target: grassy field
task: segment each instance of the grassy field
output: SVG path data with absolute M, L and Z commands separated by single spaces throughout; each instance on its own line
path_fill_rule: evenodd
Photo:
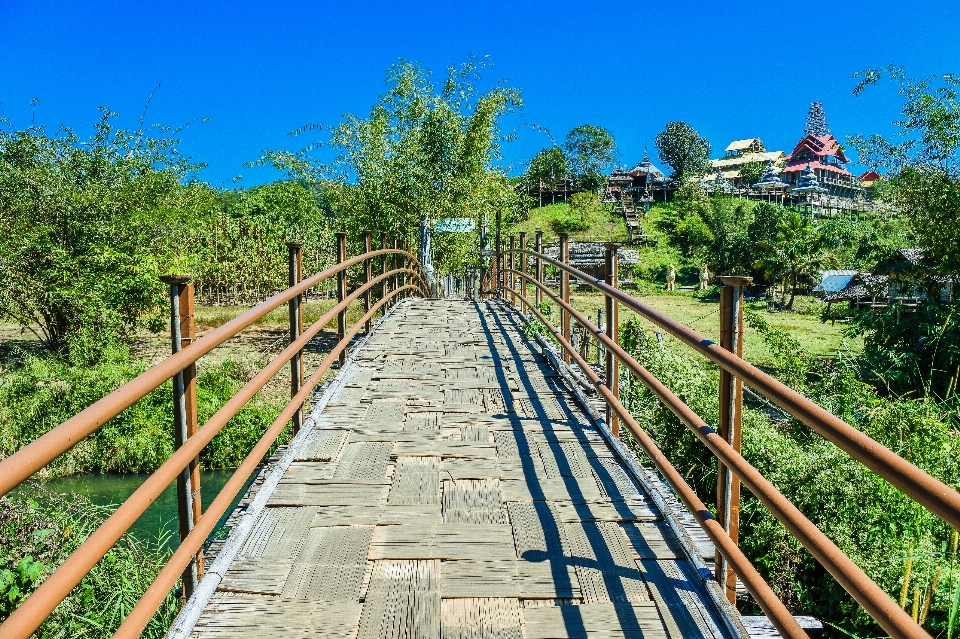
M 628 235 L 626 224 L 622 214 L 614 214 L 609 205 L 600 205 L 588 211 L 585 221 L 589 226 L 588 230 L 577 232 L 571 232 L 569 236 L 571 241 L 601 241 L 626 242 Z M 551 226 L 551 222 L 555 213 L 569 211 L 569 205 L 561 203 L 532 209 L 528 214 L 528 219 L 504 230 L 504 237 L 526 231 L 528 240 L 532 248 L 534 237 L 536 230 L 543 231 L 543 241 L 546 246 L 557 242 L 557 236 Z
M 764 303 L 752 303 L 748 305 L 763 313 L 764 318 L 774 327 L 787 331 L 808 351 L 815 355 L 827 357 L 834 355 L 846 343 L 849 348 L 857 350 L 861 347 L 859 343 L 843 337 L 844 324 L 833 325 L 821 322 L 817 313 L 819 302 L 806 298 L 798 298 L 797 304 L 798 312 L 767 313 Z M 719 337 L 719 302 L 715 299 L 698 299 L 687 293 L 658 293 L 637 296 L 641 301 L 692 328 L 711 340 L 717 341 Z M 770 353 L 752 328 L 746 327 L 745 331 L 744 352 L 745 358 L 755 364 L 763 366 L 770 362 Z M 599 308 L 603 308 L 603 297 L 597 292 L 571 291 L 571 298 L 574 306 L 595 319 Z M 637 314 L 621 307 L 620 312 L 620 324 L 624 323 Z M 665 343 L 680 345 L 674 338 L 664 333 Z M 652 323 L 642 320 L 652 330 L 658 330 Z

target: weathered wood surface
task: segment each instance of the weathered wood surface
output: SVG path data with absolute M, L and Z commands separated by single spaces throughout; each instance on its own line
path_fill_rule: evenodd
M 724 638 L 730 636 L 696 569 L 654 503 L 578 407 L 546 360 L 527 346 L 513 317 L 495 305 L 451 300 L 411 300 L 398 307 L 355 355 L 342 390 L 326 407 L 268 502 L 267 507 L 194 629 L 196 639 L 265 637 L 438 638 L 571 638 L 575 637 Z

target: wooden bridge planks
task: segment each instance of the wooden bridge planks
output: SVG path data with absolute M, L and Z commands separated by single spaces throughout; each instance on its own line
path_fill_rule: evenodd
M 417 300 L 403 303 L 355 355 L 341 391 L 315 419 L 314 431 L 306 438 L 194 630 L 194 638 L 258 636 L 548 639 L 564 637 L 723 638 L 729 636 L 696 571 L 651 499 L 576 405 L 547 360 L 529 349 L 512 317 L 491 304 L 480 307 L 470 302 Z

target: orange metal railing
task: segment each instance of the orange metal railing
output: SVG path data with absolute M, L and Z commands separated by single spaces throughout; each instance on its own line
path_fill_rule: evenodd
M 553 333 L 566 359 L 577 364 L 609 406 L 610 413 L 624 423 L 717 547 L 718 559 L 728 563 L 730 575 L 719 569 L 717 576 L 733 602 L 737 575 L 783 636 L 804 637 L 803 631 L 736 545 L 736 531 L 731 532 L 728 521 L 739 504 L 734 504 L 715 519 L 620 401 L 614 386 L 619 364 L 629 370 L 706 445 L 737 483 L 742 482 L 883 629 L 895 638 L 918 638 L 930 636 L 821 531 L 739 453 L 739 431 L 726 438 L 710 426 L 620 346 L 615 336 L 616 304 L 631 309 L 719 366 L 733 381 L 745 383 L 823 436 L 956 529 L 960 529 L 960 494 L 790 388 L 695 331 L 616 288 L 616 245 L 606 245 L 606 276 L 600 279 L 569 266 L 566 236 L 560 236 L 560 259 L 551 258 L 539 251 L 527 249 L 522 240 L 518 247 L 500 251 L 501 272 L 490 277 L 501 285 L 498 290 L 523 312 L 531 312 Z M 607 331 L 603 331 L 569 303 L 570 276 L 602 293 L 607 301 Z M 608 355 L 606 380 L 600 378 L 571 344 L 570 320 L 576 321 L 603 346 Z M 550 264 L 560 271 L 560 293 L 555 293 L 543 283 L 543 264 Z M 539 300 L 546 297 L 561 309 L 560 327 L 555 327 L 540 309 Z M 732 427 L 739 428 L 739 396 L 734 393 L 727 395 Z M 742 307 L 739 287 L 745 282 L 733 282 L 736 294 L 727 298 Z M 538 294 L 533 302 L 527 297 L 528 282 Z M 531 258 L 536 265 L 534 274 L 528 273 L 527 264 Z M 729 324 L 725 330 L 743 331 Z
M 182 542 L 113 637 L 137 637 L 184 572 L 194 563 L 202 571 L 201 548 L 223 514 L 289 422 L 297 429 L 303 405 L 334 362 L 343 361 L 349 342 L 365 328 L 368 333 L 375 313 L 413 293 L 429 298 L 429 286 L 416 256 L 395 240 L 391 249 L 384 234 L 380 249 L 371 250 L 370 233 L 364 233 L 365 252 L 347 260 L 345 234 L 338 234 L 338 259 L 335 265 L 300 282 L 300 245 L 290 244 L 290 287 L 197 340 L 189 342 L 171 356 L 0 462 L 0 496 L 4 495 L 165 382 L 182 374 L 209 352 L 286 302 L 290 304 L 291 339 L 289 345 L 234 395 L 199 429 L 194 429 L 175 451 L 97 530 L 0 625 L 0 638 L 27 639 L 171 482 L 191 467 L 202 450 L 255 394 L 285 366 L 291 365 L 291 399 L 201 516 L 192 517 L 190 526 L 181 526 Z M 338 278 L 338 303 L 304 331 L 302 325 L 302 309 L 298 302 L 307 290 L 332 277 Z M 306 381 L 302 381 L 302 352 L 307 343 L 337 317 L 339 341 Z M 363 297 L 364 316 L 349 329 L 346 325 L 346 312 L 352 303 Z M 346 292 L 348 270 L 362 265 L 363 283 L 350 293 Z M 171 278 L 166 281 L 175 287 L 191 286 L 185 278 Z M 380 258 L 381 274 L 372 275 L 372 261 Z M 374 304 L 371 296 L 379 287 L 379 300 Z

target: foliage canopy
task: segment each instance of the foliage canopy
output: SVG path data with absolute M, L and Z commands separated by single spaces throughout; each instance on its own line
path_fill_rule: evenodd
M 655 142 L 660 160 L 672 168 L 673 172 L 670 177 L 673 182 L 680 183 L 687 179 L 698 178 L 708 172 L 711 146 L 708 140 L 687 123 L 682 121 L 667 122 L 666 128 L 656 136 Z
M 448 68 L 444 81 L 438 87 L 431 79 L 431 73 L 417 63 L 402 60 L 386 72 L 386 91 L 365 118 L 348 113 L 339 124 L 329 128 L 329 136 L 295 153 L 272 151 L 263 158 L 300 181 L 321 185 L 335 213 L 337 225 L 354 237 L 364 230 L 401 237 L 414 247 L 419 240 L 418 231 L 423 216 L 432 221 L 446 217 L 476 217 L 478 230 L 496 211 L 511 217 L 521 209 L 520 197 L 508 182 L 505 172 L 499 166 L 501 144 L 513 136 L 500 130 L 503 116 L 523 106 L 519 91 L 501 82 L 483 93 L 477 88 L 481 71 L 490 65 L 486 58 L 472 58 L 461 66 Z M 477 234 L 438 234 L 433 238 L 438 269 L 455 269 L 476 260 Z M 313 152 L 328 147 L 334 155 L 332 161 L 323 162 Z M 302 134 L 324 128 L 318 125 L 307 125 L 293 133 Z
M 617 156 L 616 143 L 611 133 L 605 128 L 595 125 L 586 124 L 574 128 L 567 134 L 564 146 L 572 172 L 578 179 L 582 188 L 588 191 L 597 190 L 605 181 L 604 173 L 613 164 Z
M 116 115 L 103 108 L 94 136 L 84 141 L 67 127 L 51 135 L 40 125 L 17 131 L 0 129 L 0 221 L 5 231 L 0 237 L 0 269 L 9 279 L 0 292 L 0 314 L 36 332 L 47 347 L 84 359 L 96 359 L 104 345 L 135 328 L 145 313 L 162 303 L 162 287 L 157 276 L 171 268 L 189 267 L 187 236 L 195 221 L 212 203 L 209 189 L 186 180 L 193 166 L 176 151 L 175 131 L 162 127 L 129 131 L 114 128 L 109 121 Z
M 853 136 L 850 141 L 861 155 L 861 160 L 873 168 L 887 171 L 890 184 L 884 194 L 896 205 L 914 233 L 918 243 L 946 273 L 960 273 L 960 77 L 949 74 L 917 81 L 908 77 L 902 68 L 890 66 L 882 70 L 870 69 L 854 75 L 862 79 L 854 91 L 855 95 L 886 77 L 896 84 L 898 92 L 905 100 L 901 109 L 901 118 L 893 122 L 900 130 L 889 139 L 877 134 L 866 136 Z

